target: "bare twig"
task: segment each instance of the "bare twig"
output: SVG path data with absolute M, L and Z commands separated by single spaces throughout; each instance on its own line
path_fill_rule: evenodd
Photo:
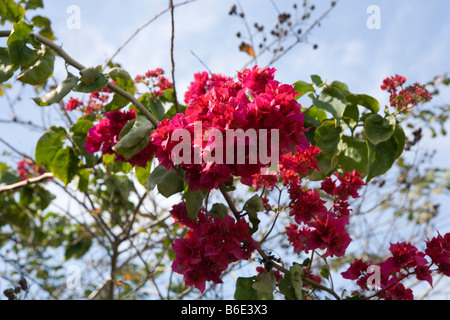
M 178 103 L 177 96 L 175 81 L 175 71 L 174 50 L 174 36 L 175 32 L 174 15 L 174 7 L 173 0 L 170 0 L 171 21 L 171 43 L 170 52 L 172 69 L 171 72 L 172 76 L 172 80 L 174 95 L 174 102 L 177 113 L 179 113 L 179 107 Z
M 125 40 L 122 44 L 115 52 L 107 61 L 104 66 L 106 66 L 112 62 L 112 61 L 123 48 L 141 31 L 153 22 L 166 13 L 170 10 L 171 10 L 171 6 L 156 14 L 153 18 L 152 18 L 145 23 L 134 32 L 129 38 Z M 198 0 L 189 0 L 173 5 L 174 9 L 176 7 L 185 5 L 189 3 L 197 1 Z
M 272 59 L 271 60 L 268 64 L 269 66 L 271 65 L 285 55 L 294 47 L 299 43 L 305 39 L 306 37 L 311 31 L 313 29 L 317 26 L 321 24 L 320 23 L 332 10 L 336 5 L 339 0 L 335 0 L 337 1 L 333 1 L 330 7 L 315 21 L 311 25 L 302 35 L 302 36 L 296 38 L 296 39 L 290 46 L 285 49 L 278 55 Z
M 14 191 L 16 190 L 27 186 L 33 184 L 41 183 L 53 178 L 53 173 L 49 172 L 48 172 L 36 177 L 21 181 L 14 184 L 12 184 L 0 187 L 0 193 L 8 191 Z

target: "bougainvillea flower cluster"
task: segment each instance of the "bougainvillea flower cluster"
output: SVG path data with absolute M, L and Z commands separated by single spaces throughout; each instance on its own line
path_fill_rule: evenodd
M 450 232 L 443 236 L 439 234 L 431 239 L 426 241 L 426 248 L 423 252 L 418 250 L 418 248 L 407 242 L 391 244 L 389 249 L 392 256 L 387 259 L 378 265 L 374 265 L 370 262 L 364 262 L 357 258 L 342 275 L 345 279 L 356 280 L 356 283 L 360 288 L 359 294 L 369 290 L 379 290 L 376 295 L 380 298 L 388 300 L 412 300 L 414 297 L 411 289 L 407 289 L 400 281 L 411 276 L 415 276 L 417 280 L 428 282 L 433 287 L 432 272 L 442 273 L 446 276 L 450 276 Z M 380 272 L 376 275 L 376 267 Z M 374 278 L 377 283 L 373 284 Z M 372 284 L 371 288 L 368 284 Z
M 230 180 L 231 175 L 241 177 L 243 183 L 252 184 L 253 175 L 260 173 L 261 169 L 268 166 L 258 158 L 252 162 L 251 157 L 255 155 L 247 150 L 260 142 L 262 131 L 267 144 L 267 156 L 276 150 L 280 155 L 292 151 L 296 147 L 307 148 L 307 141 L 304 135 L 304 117 L 300 110 L 300 105 L 295 99 L 296 95 L 292 85 L 281 84 L 274 80 L 275 69 L 254 67 L 239 73 L 237 81 L 221 76 L 206 77 L 205 73 L 197 76 L 186 96 L 189 102 L 185 114 L 178 114 L 171 119 L 164 119 L 152 135 L 152 141 L 158 148 L 156 155 L 160 163 L 169 168 L 177 164 L 187 169 L 186 177 L 192 190 L 201 188 L 210 189 L 217 188 L 225 182 Z M 177 139 L 172 139 L 172 135 L 179 129 L 189 133 L 189 140 L 193 142 L 190 146 L 188 161 L 177 162 L 173 154 L 174 149 L 179 143 Z M 217 136 L 226 137 L 231 130 L 247 132 L 253 129 L 257 136 L 254 141 L 250 139 L 240 140 L 235 137 L 233 141 L 217 140 Z M 217 151 L 221 149 L 222 158 L 215 161 L 203 161 L 196 163 L 194 156 L 199 156 L 204 159 Z M 207 132 L 219 132 L 210 138 L 195 141 L 196 127 L 201 122 L 200 135 L 204 137 Z M 239 163 L 237 157 L 239 150 L 246 150 L 243 163 Z M 272 146 L 272 134 L 276 131 L 278 138 L 276 145 Z M 235 153 L 231 162 L 226 157 L 230 151 Z
M 172 246 L 177 255 L 172 265 L 173 271 L 184 276 L 186 286 L 194 286 L 202 292 L 205 290 L 205 285 L 206 281 L 212 281 L 215 283 L 222 283 L 221 276 L 224 271 L 228 268 L 229 264 L 241 260 L 247 260 L 251 257 L 251 253 L 256 249 L 256 244 L 249 233 L 249 225 L 243 218 L 237 221 L 230 216 L 223 218 L 213 218 L 206 215 L 203 209 L 199 212 L 196 222 L 188 217 L 185 202 L 181 202 L 172 208 L 171 213 L 174 218 L 175 222 L 188 227 L 189 229 L 185 238 L 176 239 Z
M 70 98 L 68 102 L 64 107 L 66 111 L 80 110 L 85 115 L 89 115 L 95 112 L 100 111 L 103 107 L 110 99 L 112 92 L 109 88 L 106 87 L 102 89 L 89 94 L 89 98 L 87 102 L 84 102 L 77 98 Z
M 349 173 L 343 171 L 343 175 L 335 174 L 335 180 L 328 176 L 321 185 L 321 190 L 333 197 L 334 201 L 331 207 L 327 208 L 326 201 L 322 200 L 318 191 L 311 189 L 306 189 L 299 183 L 290 183 L 288 187 L 290 199 L 290 214 L 294 219 L 295 223 L 291 223 L 286 229 L 286 234 L 296 253 L 305 252 L 318 249 L 325 250 L 324 257 L 332 256 L 336 256 L 340 257 L 344 255 L 351 239 L 345 227 L 349 224 L 349 217 L 350 211 L 348 201 L 349 197 L 358 198 L 357 189 L 364 184 L 359 175 L 355 170 Z
M 173 84 L 164 76 L 164 70 L 160 68 L 155 69 L 147 71 L 144 75 L 137 75 L 135 78 L 135 83 L 142 83 L 146 85 L 150 90 L 152 94 L 153 98 L 155 98 L 163 94 L 165 90 L 173 88 Z
M 404 76 L 396 75 L 391 77 L 384 79 L 381 89 L 387 91 L 390 95 L 390 102 L 391 106 L 396 108 L 397 112 L 401 112 L 405 110 L 409 110 L 418 104 L 424 102 L 429 102 L 432 98 L 432 94 L 424 87 L 426 86 L 416 82 L 412 85 L 408 86 L 404 88 L 403 86 L 406 82 L 407 78 Z

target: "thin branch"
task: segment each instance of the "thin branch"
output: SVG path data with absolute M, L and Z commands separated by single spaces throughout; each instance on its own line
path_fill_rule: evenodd
M 8 191 L 14 191 L 16 190 L 27 186 L 33 184 L 41 183 L 53 178 L 53 173 L 49 172 L 47 172 L 37 177 L 32 178 L 18 182 L 14 184 L 4 186 L 0 187 L 0 193 Z
M 141 31 L 164 14 L 171 10 L 171 7 L 168 7 L 157 14 L 152 18 L 145 23 L 134 32 L 129 38 L 125 40 L 122 44 L 115 52 L 107 61 L 104 66 L 106 66 L 112 62 L 112 61 L 123 48 Z M 193 2 L 198 1 L 196 0 L 189 0 L 172 6 L 175 7 L 173 8 L 180 6 Z
M 238 210 L 232 198 L 231 197 L 223 187 L 221 185 L 220 190 L 232 212 L 236 219 L 238 220 L 240 219 L 240 215 Z
M 297 37 L 296 41 L 295 41 L 278 55 L 271 60 L 268 65 L 270 66 L 271 65 L 285 55 L 294 47 L 299 43 L 310 33 L 313 28 L 320 24 L 320 23 L 332 10 L 336 5 L 339 0 L 335 0 L 337 1 L 333 1 L 331 6 L 315 21 L 314 22 L 300 37 Z
M 171 23 L 171 43 L 170 52 L 172 69 L 171 72 L 172 76 L 172 80 L 174 95 L 174 101 L 176 112 L 179 113 L 179 108 L 176 89 L 175 80 L 175 70 L 174 49 L 174 36 L 175 32 L 174 13 L 174 7 L 173 0 L 170 0 Z

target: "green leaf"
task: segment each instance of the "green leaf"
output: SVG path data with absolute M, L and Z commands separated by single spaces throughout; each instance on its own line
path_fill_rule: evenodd
M 253 197 L 246 201 L 244 205 L 243 210 L 247 212 L 252 226 L 249 231 L 250 234 L 252 234 L 258 230 L 258 227 L 260 223 L 260 219 L 258 217 L 257 213 L 260 212 L 264 211 L 264 203 L 262 199 L 257 195 L 254 195 Z
M 163 181 L 167 173 L 167 169 L 162 165 L 158 165 L 150 174 L 147 180 L 146 185 L 149 190 L 153 190 L 158 184 L 159 183 Z
M 52 160 L 50 167 L 51 172 L 56 176 L 55 177 L 61 180 L 66 187 L 70 183 L 77 173 L 78 171 L 78 165 L 79 159 L 75 154 L 72 148 L 68 147 L 64 147 L 66 148 L 58 150 Z
M 343 116 L 347 105 L 347 101 L 346 101 L 344 96 L 341 94 L 339 89 L 331 87 L 327 87 L 320 94 L 318 98 L 314 97 L 312 99 L 315 106 L 320 109 L 324 110 L 332 114 L 338 123 Z
M 184 181 L 183 177 L 180 172 L 179 172 L 173 168 L 170 168 L 166 173 L 163 180 L 158 183 L 157 188 L 160 194 L 167 198 L 175 194 L 183 191 L 184 189 Z
M 327 119 L 327 117 L 326 113 L 322 110 L 318 109 L 317 107 L 313 105 L 305 112 L 305 122 L 310 122 L 313 126 L 318 127 L 322 124 L 321 123 Z
M 98 64 L 98 66 L 86 68 L 80 71 L 80 83 L 75 87 L 74 91 L 85 93 L 90 93 L 101 90 L 101 89 L 105 88 L 108 82 L 108 78 L 102 73 L 102 66 Z
M 81 119 L 78 119 L 76 123 L 75 123 L 70 127 L 70 131 L 73 133 L 82 135 L 84 136 L 88 134 L 90 128 L 94 127 L 94 123 L 92 121 L 85 119 L 79 118 Z
M 374 98 L 368 95 L 364 94 L 350 94 L 346 96 L 346 100 L 351 103 L 354 104 L 362 106 L 368 109 L 374 113 L 377 113 L 379 110 L 379 102 Z
M 54 103 L 59 103 L 76 85 L 79 79 L 79 78 L 75 76 L 70 73 L 69 72 L 67 78 L 55 89 L 51 91 L 40 97 L 33 98 L 36 104 L 42 107 L 48 106 Z
M 273 293 L 275 289 L 277 281 L 273 271 L 269 271 L 265 270 L 262 273 L 257 276 L 256 275 L 256 280 L 252 285 L 253 288 L 257 291 L 257 295 L 260 296 L 264 296 L 266 300 L 267 299 L 273 299 Z
M 280 291 L 285 297 L 286 300 L 296 300 L 296 297 L 294 289 L 291 283 L 291 278 L 290 273 L 286 273 L 283 277 L 278 283 L 278 287 Z
M 310 77 L 312 81 L 316 86 L 321 87 L 323 84 L 323 82 L 320 76 L 316 75 L 311 75 Z
M 43 2 L 43 0 L 28 0 L 26 3 L 25 8 L 26 10 L 33 9 L 42 8 L 44 7 Z
M 239 277 L 236 282 L 236 288 L 234 296 L 235 301 L 236 300 L 257 300 L 258 298 L 257 292 L 253 287 L 256 277 Z
M 406 138 L 403 130 L 399 124 L 397 124 L 394 133 L 389 140 L 380 143 L 376 145 L 368 142 L 369 150 L 369 174 L 366 181 L 369 181 L 373 178 L 381 175 L 387 172 L 391 168 L 395 161 L 402 153 L 404 149 Z
M 80 239 L 77 239 L 67 246 L 66 245 L 65 252 L 65 260 L 67 260 L 71 258 L 78 259 L 82 257 L 90 248 L 92 244 L 92 240 L 88 237 L 84 237 Z
M 102 67 L 103 66 L 99 65 L 98 66 L 92 67 L 87 68 L 80 71 L 80 81 L 81 81 L 88 86 L 95 85 L 97 79 L 100 75 L 102 71 Z
M 49 48 L 44 48 L 43 53 L 34 65 L 26 69 L 22 69 L 22 73 L 18 77 L 17 79 L 24 83 L 35 85 L 40 85 L 45 84 L 47 80 L 53 73 L 55 59 L 55 55 L 53 51 Z
M 322 180 L 328 175 L 336 169 L 339 163 L 339 155 L 336 155 L 330 158 L 326 156 L 322 152 L 318 154 L 316 158 L 318 163 L 319 171 L 315 170 L 311 172 L 310 173 L 308 177 L 309 180 L 314 181 L 320 181 Z
M 328 279 L 330 275 L 330 266 L 328 265 L 323 265 L 320 271 L 320 274 L 323 278 Z
M 11 78 L 14 74 L 14 73 L 17 68 L 12 68 L 8 50 L 9 49 L 1 47 L 0 50 L 0 83 L 4 82 Z
M 285 295 L 286 300 L 303 300 L 303 293 L 302 288 L 303 282 L 301 277 L 302 275 L 302 266 L 294 263 L 294 265 L 290 267 L 289 273 L 284 274 L 284 276 L 279 282 L 279 288 L 281 293 Z
M 113 148 L 113 150 L 122 155 L 127 159 L 131 158 L 138 153 L 147 146 L 150 140 L 150 136 L 153 128 L 153 124 L 144 116 L 137 115 L 136 120 L 131 128 L 126 127 L 127 133 L 125 134 L 120 134 L 121 138 Z
M 33 17 L 31 21 L 37 27 L 41 28 L 39 32 L 39 34 L 49 39 L 50 40 L 55 40 L 55 37 L 51 28 L 51 22 L 48 18 L 38 15 L 34 17 Z
M 197 220 L 197 215 L 203 204 L 203 200 L 205 199 L 208 192 L 208 191 L 203 189 L 199 189 L 194 191 L 188 189 L 184 191 L 183 197 L 186 202 L 186 207 L 188 215 L 188 217 L 192 219 L 193 220 Z
M 353 137 L 343 136 L 342 139 L 341 151 L 339 155 L 339 163 L 342 169 L 347 172 L 351 172 L 353 169 L 366 176 L 369 172 L 369 149 L 366 141 L 362 141 Z
M 67 133 L 64 128 L 60 127 L 53 126 L 44 133 L 38 141 L 36 147 L 35 155 L 35 159 L 37 167 L 42 164 L 49 169 L 53 159 L 57 152 L 61 149 L 63 145 L 63 141 L 66 137 Z
M 152 161 L 148 161 L 147 164 L 147 166 L 145 168 L 140 166 L 135 166 L 135 174 L 138 181 L 141 185 L 145 186 L 150 174 L 151 165 Z
M 81 192 L 83 192 L 87 191 L 89 186 L 90 174 L 88 170 L 86 169 L 81 169 L 83 170 L 79 170 L 73 180 L 73 187 Z
M 395 130 L 396 124 L 396 118 L 392 115 L 388 115 L 384 118 L 378 114 L 374 114 L 366 118 L 364 125 L 364 130 L 366 138 L 373 144 L 376 145 L 382 142 L 386 141 L 391 138 Z
M 330 86 L 338 89 L 343 93 L 347 94 L 349 93 L 349 89 L 347 85 L 347 84 L 344 83 L 339 81 L 333 81 Z
M 291 267 L 289 271 L 290 276 L 291 280 L 291 284 L 295 294 L 295 297 L 299 300 L 303 300 L 303 294 L 302 285 L 303 287 L 302 275 L 303 271 L 301 266 L 298 264 L 294 263 Z
M 134 81 L 128 72 L 118 67 L 113 67 L 108 74 L 110 78 L 112 78 L 116 83 L 116 85 L 123 89 L 134 96 L 136 87 Z M 121 95 L 116 93 L 115 92 L 112 101 L 103 108 L 107 111 L 113 111 L 118 110 L 124 107 L 129 104 L 129 100 Z
M 294 91 L 301 94 L 296 99 L 300 98 L 302 96 L 306 93 L 315 91 L 314 86 L 310 83 L 308 83 L 306 82 L 301 80 L 294 83 Z
M 339 150 L 339 145 L 341 141 L 341 137 L 343 133 L 342 127 L 336 126 L 335 121 L 331 120 L 326 120 L 328 121 L 323 122 L 321 126 L 315 131 L 315 141 L 318 148 L 323 151 L 320 153 L 326 156 L 326 157 L 331 159 L 334 156 L 338 154 Z
M 158 119 L 156 120 L 162 121 L 173 106 L 173 103 L 170 102 L 162 99 L 161 96 L 160 96 L 155 99 L 153 97 L 151 93 L 145 92 L 139 99 L 139 100 L 144 106 L 148 108 L 153 115 Z
M 22 21 L 13 24 L 13 30 L 7 40 L 7 44 L 9 52 L 11 63 L 13 68 L 19 66 L 28 67 L 34 63 L 38 56 L 36 50 L 27 47 L 27 41 L 30 34 L 33 28 L 33 26 L 26 23 Z
M 0 15 L 1 19 L 0 22 L 3 26 L 6 20 L 12 22 L 12 23 L 16 23 L 23 19 L 23 18 L 25 14 L 25 10 L 20 4 L 16 4 L 13 0 L 2 0 L 0 3 Z
M 212 207 L 208 212 L 208 214 L 212 217 L 217 217 L 221 219 L 224 219 L 228 214 L 228 207 L 221 203 L 214 203 Z

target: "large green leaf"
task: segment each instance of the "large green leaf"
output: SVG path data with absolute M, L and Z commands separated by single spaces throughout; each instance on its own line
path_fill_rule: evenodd
M 345 98 L 342 94 L 340 89 L 332 87 L 327 88 L 323 89 L 318 98 L 314 97 L 312 99 L 315 106 L 320 109 L 324 110 L 332 114 L 338 123 L 343 116 L 347 105 L 347 102 Z
M 253 288 L 253 284 L 255 283 L 256 277 L 239 277 L 236 282 L 236 288 L 234 296 L 235 301 L 236 300 L 258 300 L 258 297 L 257 290 Z
M 51 28 L 51 23 L 50 19 L 47 18 L 39 15 L 32 17 L 32 23 L 37 27 L 41 28 L 39 32 L 39 34 L 49 39 L 49 40 L 53 40 L 56 38 L 55 37 Z
M 22 73 L 19 75 L 17 79 L 24 83 L 34 85 L 38 85 L 45 84 L 47 80 L 53 73 L 55 59 L 55 55 L 52 49 L 48 48 L 44 48 L 43 53 L 34 65 L 26 69 L 22 69 Z
M 197 216 L 203 204 L 203 200 L 205 199 L 207 194 L 207 190 L 201 189 L 195 190 L 193 191 L 189 189 L 186 189 L 183 195 L 184 200 L 185 199 L 188 216 L 190 218 L 193 220 L 197 220 Z
M 67 133 L 65 129 L 61 127 L 53 126 L 43 134 L 38 141 L 36 146 L 35 157 L 36 164 L 39 168 L 40 163 L 46 167 L 50 168 L 53 159 L 57 152 L 61 149 L 63 145 L 63 141 L 66 137 Z
M 402 153 L 404 149 L 405 143 L 405 135 L 403 130 L 399 124 L 397 124 L 394 133 L 391 138 L 386 141 L 379 143 L 375 145 L 368 141 L 369 151 L 369 174 L 367 179 L 368 181 L 375 177 L 379 176 L 387 172 L 391 168 L 395 161 Z
M 113 148 L 117 153 L 123 155 L 126 159 L 130 159 L 148 145 L 153 127 L 153 124 L 144 116 L 137 116 L 136 119 L 131 128 L 128 126 L 123 128 L 122 130 L 127 130 L 127 134 L 120 134 L 120 139 L 116 145 Z
M 364 126 L 364 130 L 366 138 L 373 144 L 376 145 L 391 138 L 395 130 L 396 124 L 396 118 L 392 115 L 387 115 L 384 119 L 381 115 L 375 114 L 368 116 L 365 121 Z
M 275 289 L 276 285 L 276 278 L 273 272 L 273 271 L 264 270 L 264 271 L 257 276 L 256 275 L 256 280 L 252 285 L 252 287 L 256 290 L 259 297 L 264 296 L 266 300 L 270 300 L 273 299 L 273 293 Z
M 300 94 L 299 98 L 300 97 L 306 93 L 315 91 L 314 86 L 310 83 L 308 83 L 304 81 L 298 81 L 294 83 L 294 91 Z
M 24 8 L 19 4 L 17 4 L 12 0 L 1 0 L 0 3 L 0 25 L 4 25 L 5 21 L 9 21 L 13 23 L 16 23 L 23 19 L 25 12 Z
M 184 190 L 184 181 L 181 173 L 172 168 L 171 167 L 168 171 L 163 165 L 159 165 L 151 172 L 147 180 L 146 184 L 147 188 L 151 190 L 157 187 L 158 190 L 163 196 L 167 198 L 175 194 Z
M 134 82 L 132 78 L 128 72 L 118 67 L 113 67 L 108 74 L 110 78 L 111 78 L 115 81 L 116 85 L 123 89 L 134 96 L 136 87 Z M 129 104 L 129 100 L 121 95 L 114 93 L 112 101 L 103 108 L 107 111 L 111 111 L 118 110 L 124 107 Z
M 208 215 L 212 216 L 213 217 L 217 217 L 221 219 L 224 219 L 228 214 L 228 207 L 221 203 L 214 203 L 211 209 L 208 211 Z
M 10 59 L 12 67 L 16 67 L 20 66 L 27 67 L 34 63 L 38 56 L 37 51 L 27 46 L 27 41 L 30 34 L 34 26 L 28 24 L 23 21 L 18 22 L 13 24 L 13 30 L 7 40 L 7 44 L 9 52 Z
M 348 172 L 355 170 L 364 175 L 368 175 L 369 169 L 368 163 L 369 161 L 369 149 L 366 141 L 362 141 L 353 137 L 343 136 L 342 138 L 341 151 L 339 155 L 339 163 L 342 169 Z
M 53 173 L 55 177 L 61 180 L 66 187 L 70 183 L 77 173 L 78 171 L 78 165 L 79 159 L 75 154 L 72 148 L 68 147 L 62 148 L 64 149 L 59 149 L 53 158 L 51 162 L 50 169 Z
M 368 95 L 364 94 L 350 94 L 346 96 L 347 101 L 353 104 L 360 105 L 368 109 L 374 113 L 377 113 L 379 110 L 379 102 L 374 98 Z
M 34 98 L 33 99 L 36 103 L 38 105 L 42 107 L 48 106 L 54 103 L 59 103 L 68 93 L 72 91 L 72 90 L 78 82 L 79 78 L 70 73 L 69 72 L 67 78 L 56 88 L 40 97 Z
M 341 137 L 343 133 L 342 127 L 336 125 L 335 120 L 328 120 L 323 122 L 321 126 L 315 131 L 315 141 L 318 148 L 322 150 L 322 154 L 329 158 L 331 158 L 336 155 L 339 151 L 339 145 L 341 141 Z
M 102 73 L 102 66 L 98 64 L 98 66 L 86 68 L 80 71 L 80 81 L 76 87 L 75 87 L 74 91 L 85 93 L 91 93 L 102 89 L 106 87 L 108 80 L 106 76 Z

